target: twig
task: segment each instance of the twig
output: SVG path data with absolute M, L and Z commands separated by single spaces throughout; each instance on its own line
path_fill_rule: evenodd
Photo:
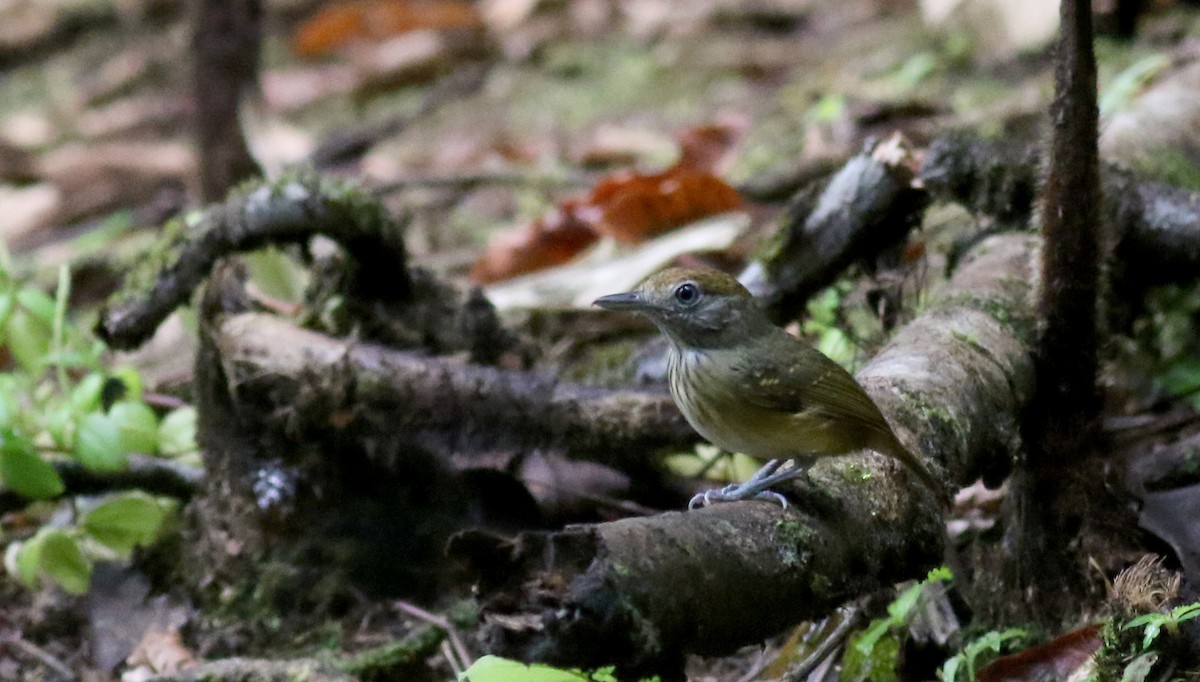
M 350 162 L 359 157 L 378 141 L 397 134 L 415 122 L 427 116 L 445 104 L 473 94 L 485 84 L 490 68 L 487 64 L 471 63 L 443 78 L 426 91 L 424 98 L 415 112 L 402 114 L 375 124 L 346 132 L 341 132 L 322 143 L 309 157 L 309 161 L 317 168 L 326 168 Z
M 445 631 L 454 651 L 453 652 L 457 657 L 462 669 L 469 667 L 473 661 L 473 657 L 466 648 L 459 635 L 456 628 L 445 618 L 405 601 L 398 601 L 394 603 L 398 609 L 407 614 L 437 627 Z M 456 668 L 456 674 L 461 671 L 454 664 L 454 659 L 448 656 L 452 666 Z
M 807 680 L 812 671 L 816 669 L 824 660 L 845 643 L 850 634 L 866 621 L 863 609 L 852 606 L 845 611 L 845 618 L 839 623 L 831 634 L 808 656 L 797 665 L 789 669 L 779 682 L 799 682 L 803 680 Z
M 459 679 L 466 668 L 457 658 L 452 646 L 447 640 L 443 640 L 439 645 L 442 655 L 446 659 L 452 670 L 455 679 Z
M 26 640 L 19 634 L 10 634 L 0 637 L 0 644 L 10 644 L 28 655 L 33 657 L 46 666 L 50 668 L 66 679 L 71 680 L 77 679 L 75 673 L 60 660 L 42 648 Z
M 375 186 L 370 190 L 377 196 L 387 195 L 397 191 L 418 187 L 445 187 L 465 190 L 480 185 L 508 185 L 550 187 L 578 187 L 590 185 L 592 181 L 584 175 L 578 174 L 562 175 L 502 171 L 498 172 L 481 172 L 458 174 L 440 174 L 403 176 Z

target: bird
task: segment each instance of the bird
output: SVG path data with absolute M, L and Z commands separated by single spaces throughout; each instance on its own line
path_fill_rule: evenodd
M 633 291 L 602 296 L 593 304 L 607 310 L 632 312 L 647 317 L 668 339 L 667 373 L 671 394 L 689 424 L 703 437 L 720 448 L 768 461 L 749 481 L 696 495 L 689 503 L 689 509 L 714 503 L 753 499 L 776 500 L 786 507 L 786 498 L 770 489 L 785 481 L 804 476 L 816 459 L 868 449 L 896 458 L 944 500 L 944 485 L 901 443 L 879 409 L 850 373 L 819 351 L 774 324 L 756 299 L 733 276 L 715 269 L 673 267 L 651 276 Z

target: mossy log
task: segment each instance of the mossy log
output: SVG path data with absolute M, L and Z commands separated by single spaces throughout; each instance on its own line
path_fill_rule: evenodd
M 1142 179 L 1112 165 L 1101 168 L 1103 204 L 1100 213 L 1107 247 L 1112 253 L 1117 276 L 1135 287 L 1194 281 L 1200 258 L 1200 192 Z M 935 140 L 928 150 L 917 178 L 934 200 L 958 202 L 976 214 L 1010 228 L 1030 225 L 1041 165 L 1041 151 L 1032 147 L 1016 149 L 1002 141 L 987 140 L 965 133 L 951 133 Z
M 821 461 L 811 470 L 809 482 L 797 485 L 788 509 L 761 502 L 729 503 L 687 513 L 674 513 L 490 541 L 478 533 L 459 536 L 451 551 L 472 561 L 481 578 L 486 640 L 495 654 L 585 667 L 618 661 L 631 675 L 650 671 L 675 676 L 685 654 L 723 655 L 776 633 L 786 626 L 823 615 L 846 600 L 922 573 L 942 560 L 943 512 L 935 493 L 922 487 L 897 464 L 879 455 L 865 453 Z M 1031 345 L 1034 326 L 1030 313 L 1038 240 L 1032 236 L 1004 235 L 982 242 L 927 310 L 899 331 L 889 345 L 857 376 L 897 427 L 898 435 L 920 456 L 938 463 L 952 481 L 964 484 L 983 474 L 995 479 L 1006 473 L 1019 442 L 1018 415 L 1033 387 Z

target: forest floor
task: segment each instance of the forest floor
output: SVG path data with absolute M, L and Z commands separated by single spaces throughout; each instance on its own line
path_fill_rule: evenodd
M 1040 18 L 1027 17 L 1023 34 L 999 20 L 931 26 L 911 2 L 886 0 L 737 2 L 643 0 L 486 3 L 485 18 L 390 35 L 380 27 L 342 45 L 309 22 L 321 4 L 310 0 L 273 0 L 267 7 L 260 88 L 243 108 L 240 123 L 256 160 L 269 172 L 312 158 L 323 172 L 365 186 L 394 215 L 403 215 L 409 262 L 466 290 L 474 276 L 525 345 L 495 362 L 593 385 L 621 386 L 632 382 L 630 354 L 642 359 L 649 329 L 587 310 L 588 292 L 621 289 L 598 279 L 603 265 L 650 249 L 605 238 L 587 254 L 570 287 L 515 277 L 513 253 L 545 265 L 576 257 L 578 249 L 526 236 L 507 251 L 496 235 L 516 231 L 622 171 L 658 172 L 672 167 L 690 140 L 717 132 L 710 169 L 750 199 L 744 224 L 718 235 L 689 233 L 628 273 L 672 262 L 703 263 L 734 271 L 768 248 L 795 190 L 898 131 L 917 157 L 937 136 L 960 127 L 1020 149 L 1043 138 L 1054 70 Z M 200 208 L 189 69 L 189 12 L 177 0 L 78 0 L 0 8 L 0 236 L 11 256 L 11 275 L 53 293 L 61 265 L 70 264 L 73 315 L 80 330 L 91 326 L 97 308 L 170 217 Z M 296 575 L 264 575 L 321 617 L 238 622 L 240 593 L 220 596 L 221 608 L 201 612 L 186 591 L 164 583 L 179 549 L 160 546 L 135 552 L 135 562 L 96 561 L 86 595 L 73 595 L 49 584 L 32 591 L 8 571 L 0 575 L 0 679 L 127 679 L 230 656 L 310 660 L 318 676 L 356 675 L 370 679 L 447 679 L 479 653 L 466 578 L 421 565 L 385 598 L 300 584 Z M 1128 40 L 1103 36 L 1097 44 L 1105 157 L 1159 179 L 1198 190 L 1196 58 L 1200 53 L 1200 9 L 1164 2 Z M 806 306 L 811 323 L 792 327 L 849 368 L 859 367 L 886 342 L 889 330 L 916 315 L 966 239 L 997 226 L 945 204 L 930 210 L 904 250 L 903 265 L 882 274 L 854 266 Z M 1156 323 L 1114 343 L 1105 363 L 1110 417 L 1144 413 L 1200 378 L 1200 365 L 1175 362 L 1195 348 L 1195 288 L 1181 287 L 1155 298 Z M 165 396 L 163 405 L 197 402 L 194 367 L 199 344 L 194 313 L 183 312 L 137 352 L 104 354 L 107 367 L 135 366 L 146 394 Z M 1093 518 L 1079 547 L 1096 565 L 1086 613 L 1064 615 L 1064 631 L 1105 613 L 1105 586 L 1144 552 L 1169 554 L 1168 542 L 1133 529 L 1136 514 L 1121 507 Z M 727 658 L 691 659 L 686 670 L 693 679 L 730 680 L 780 676 L 798 657 L 797 642 L 820 639 L 833 622 L 807 625 Z M 985 574 L 1003 533 L 996 525 L 1005 492 L 977 486 L 961 496 L 946 526 L 960 560 Z M 532 495 L 558 526 L 668 508 L 669 495 L 643 497 L 624 478 L 588 504 Z M 302 307 L 308 275 L 296 260 L 275 250 L 247 258 L 257 297 L 281 312 Z M 94 490 L 75 498 L 2 508 L 2 542 L 21 540 L 88 505 Z M 910 669 L 928 674 L 948 656 L 938 647 L 911 650 Z M 881 320 L 875 294 L 890 285 L 901 294 L 899 319 Z M 1135 445 L 1143 449 L 1195 426 L 1174 412 L 1171 433 L 1150 433 Z M 674 473 L 700 468 L 698 453 L 684 450 L 669 461 Z M 635 242 L 659 236 L 639 222 L 634 207 Z M 1005 623 L 981 620 L 970 627 L 995 636 Z M 322 44 L 306 56 L 297 54 L 301 34 Z M 352 658 L 363 651 L 402 658 L 402 663 Z M 455 621 L 453 639 L 442 638 L 446 623 L 415 603 Z M 611 484 L 609 472 L 588 472 L 581 480 Z M 296 673 L 266 667 L 244 679 Z M 222 549 L 235 556 L 242 549 L 231 539 Z

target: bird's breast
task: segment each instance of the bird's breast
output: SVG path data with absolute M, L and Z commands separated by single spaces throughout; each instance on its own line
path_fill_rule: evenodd
M 794 457 L 823 450 L 822 443 L 828 436 L 825 421 L 802 413 L 794 414 L 769 410 L 753 403 L 738 377 L 733 376 L 736 357 L 723 355 L 721 351 L 673 350 L 668 357 L 668 376 L 672 395 L 687 420 L 700 435 L 721 448 L 762 459 Z

